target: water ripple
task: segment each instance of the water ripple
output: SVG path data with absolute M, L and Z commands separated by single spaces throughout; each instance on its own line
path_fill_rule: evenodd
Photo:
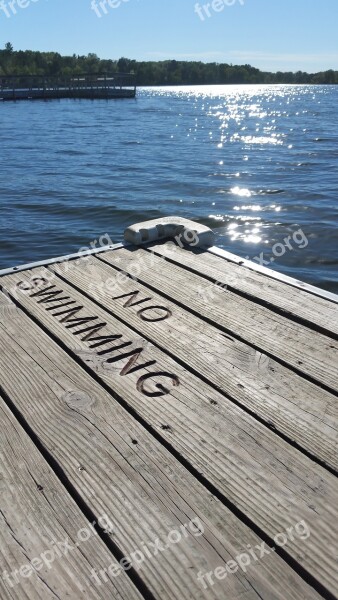
M 338 181 L 338 137 L 331 125 L 338 120 L 338 86 L 196 86 L 139 89 L 137 101 L 71 101 L 0 104 L 2 160 L 0 164 L 0 268 L 73 251 L 108 233 L 113 241 L 121 241 L 123 229 L 131 223 L 164 215 L 176 214 L 198 220 L 215 228 L 218 233 L 218 244 L 242 256 L 254 257 L 301 229 L 307 237 L 308 246 L 287 252 L 274 263 L 274 267 L 294 276 L 338 292 Z

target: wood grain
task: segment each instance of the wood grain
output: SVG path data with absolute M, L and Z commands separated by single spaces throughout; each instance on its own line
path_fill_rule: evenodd
M 199 275 L 227 285 L 233 290 L 237 290 L 245 294 L 254 301 L 258 299 L 269 305 L 278 309 L 286 315 L 291 315 L 297 319 L 301 319 L 310 327 L 316 325 L 329 335 L 338 334 L 338 308 L 337 304 L 324 299 L 302 290 L 298 289 L 228 260 L 216 256 L 209 252 L 202 252 L 198 250 L 188 250 L 169 244 L 157 244 L 152 246 L 152 251 L 171 260 L 178 265 L 187 267 Z
M 167 534 L 194 519 L 204 530 L 203 536 L 183 536 L 179 544 L 172 544 L 163 555 L 154 556 L 142 565 L 139 574 L 158 600 L 166 598 L 224 599 L 224 594 L 231 599 L 257 600 L 261 599 L 292 600 L 319 600 L 319 596 L 278 556 L 272 552 L 244 573 L 238 572 L 206 591 L 196 579 L 199 569 L 204 573 L 233 559 L 249 547 L 262 546 L 262 540 L 219 502 L 113 399 L 24 315 L 18 310 L 15 318 L 1 330 L 1 343 L 6 344 L 8 360 L 1 360 L 1 383 L 41 440 L 58 462 L 78 492 L 94 511 L 107 514 L 114 527 L 113 538 L 125 555 L 156 539 L 165 540 Z M 129 586 L 125 585 L 125 594 L 129 593 Z
M 139 265 L 139 273 L 137 277 L 141 282 L 154 287 L 158 292 L 165 293 L 172 300 L 179 303 L 226 330 L 263 351 L 279 359 L 322 384 L 338 392 L 338 342 L 282 316 L 266 308 L 239 296 L 227 289 L 223 289 L 184 269 L 167 261 L 163 265 L 163 260 L 142 249 L 134 250 L 123 248 L 115 251 L 104 253 L 100 258 L 125 270 L 134 269 Z
M 271 538 L 302 520 L 307 521 L 312 533 L 307 542 L 295 538 L 283 550 L 333 595 L 337 587 L 338 579 L 334 557 L 338 518 L 336 503 L 338 491 L 337 479 L 303 455 L 152 345 L 62 281 L 63 296 L 71 297 L 83 310 L 76 318 L 93 315 L 106 324 L 105 334 L 119 335 L 119 351 L 115 344 L 104 354 L 99 355 L 98 333 L 93 337 L 83 332 L 84 322 L 76 326 L 65 319 L 65 311 L 40 302 L 47 297 L 37 295 L 37 290 L 18 291 L 17 301 L 67 347 L 70 351 L 131 408 L 178 453 L 252 523 Z M 103 409 L 104 419 L 93 433 L 92 424 L 77 412 L 66 411 L 57 418 L 64 434 L 53 451 L 62 453 L 67 447 L 69 458 L 62 455 L 63 468 L 72 473 L 72 463 L 79 452 L 89 461 L 99 480 L 97 494 L 104 498 L 105 509 L 111 509 L 111 491 L 110 477 L 117 477 L 117 468 L 110 463 L 117 453 L 111 450 L 107 467 L 104 453 L 98 451 L 106 442 L 108 429 L 104 428 L 104 441 L 101 436 L 102 427 L 109 424 L 108 431 L 121 431 L 117 408 L 108 396 Z M 5 324 L 7 337 L 6 347 L 18 342 L 18 333 L 22 330 L 14 374 L 25 351 L 35 354 L 39 347 L 54 363 L 56 350 L 32 324 L 16 325 L 13 319 Z M 91 410 L 97 407 L 101 394 L 84 373 L 79 383 L 78 376 L 72 375 L 72 362 L 65 356 L 62 369 L 66 375 L 62 376 L 50 365 L 44 364 L 43 371 L 53 378 L 53 391 L 61 385 L 69 389 L 69 377 L 94 400 Z M 129 496 L 125 490 L 122 497 L 136 505 L 135 522 L 115 504 L 114 512 L 130 536 L 141 528 L 140 514 L 153 515 L 156 509 L 135 486 Z M 153 370 L 177 376 L 179 384 L 170 386 L 167 381 L 160 386 L 147 385 L 143 390 L 138 384 L 140 376 L 148 375 Z M 29 287 L 34 277 L 50 277 L 46 269 L 35 273 L 29 271 L 2 279 L 2 284 L 8 288 L 22 281 L 21 287 Z M 25 391 L 31 392 L 21 401 L 27 413 L 31 399 L 37 396 L 28 388 L 41 382 L 42 374 L 33 380 L 28 367 L 20 376 L 25 379 Z M 19 403 L 10 363 L 3 368 L 7 393 Z M 144 347 L 141 360 L 130 364 L 130 357 L 123 359 L 127 340 L 132 342 L 134 348 Z M 54 411 L 60 412 L 60 404 L 54 399 L 48 409 L 48 424 Z M 36 421 L 35 428 L 46 442 L 46 419 L 43 428 Z M 47 428 L 49 437 L 48 444 L 53 447 L 53 426 Z M 189 560 L 200 561 L 200 551 L 197 557 L 189 547 Z M 72 429 L 83 435 L 74 441 L 68 432 Z M 134 464 L 137 460 L 129 446 L 128 455 Z M 121 442 L 113 441 L 114 448 L 122 452 Z M 169 521 L 162 516 L 158 531 L 163 531 L 163 523 Z M 125 532 L 118 542 L 125 548 Z M 105 485 L 102 480 L 101 464 L 104 464 Z M 158 578 L 162 575 L 162 565 L 157 565 Z M 196 502 L 196 495 L 190 490 L 191 502 Z M 181 572 L 175 559 L 173 568 Z M 128 469 L 130 480 L 136 478 Z M 120 352 L 121 364 L 115 361 Z M 6 359 L 0 351 L 0 362 Z M 155 582 L 147 578 L 149 586 Z M 86 498 L 86 489 L 80 491 Z M 38 363 L 43 359 L 39 354 Z
M 0 596 L 2 600 L 30 598 L 37 600 L 75 598 L 84 600 L 85 598 L 113 600 L 141 600 L 142 597 L 124 571 L 119 578 L 108 577 L 106 585 L 96 586 L 91 574 L 94 568 L 102 569 L 117 561 L 94 530 L 90 528 L 91 523 L 87 520 L 26 433 L 14 417 L 0 396 L 0 495 L 1 499 L 0 518 Z M 31 567 L 31 560 L 38 570 Z
M 200 376 L 201 375 L 214 386 L 251 411 L 288 438 L 332 468 L 337 470 L 338 430 L 338 404 L 335 396 L 299 376 L 277 362 L 244 343 L 224 334 L 217 329 L 132 279 L 125 277 L 104 263 L 93 257 L 90 265 L 73 265 L 70 273 L 64 271 L 63 276 L 71 283 L 88 294 L 117 317 L 130 325 L 142 335 L 182 362 Z M 123 267 L 132 274 L 133 268 L 122 257 Z M 167 315 L 170 310 L 170 317 L 152 322 L 151 318 L 160 318 Z M 164 306 L 160 309 L 146 309 L 152 306 Z M 153 278 L 153 272 L 149 271 L 149 278 Z M 116 260 L 119 265 L 119 254 Z

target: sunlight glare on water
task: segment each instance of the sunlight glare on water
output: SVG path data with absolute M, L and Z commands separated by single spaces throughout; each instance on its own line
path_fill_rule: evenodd
M 338 120 L 338 88 L 334 86 L 261 85 L 141 88 L 136 100 L 92 101 L 19 102 L 0 105 L 0 140 L 3 157 L 0 167 L 0 268 L 75 251 L 108 232 L 113 241 L 121 241 L 125 226 L 142 220 L 175 214 L 200 221 L 216 230 L 218 245 L 242 256 L 256 257 L 261 252 L 269 253 L 272 247 L 301 228 L 309 242 L 302 250 L 296 246 L 274 261 L 273 268 L 338 292 L 338 209 L 337 205 L 338 133 L 332 124 Z

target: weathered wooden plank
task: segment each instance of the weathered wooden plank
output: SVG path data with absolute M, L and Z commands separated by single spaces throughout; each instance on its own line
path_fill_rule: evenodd
M 0 270 L 0 277 L 30 269 L 39 267 L 44 266 L 48 266 L 52 264 L 66 262 L 74 260 L 90 260 L 90 256 L 94 254 L 96 255 L 102 252 L 106 252 L 107 250 L 112 249 L 123 247 L 124 244 L 118 243 L 111 245 L 84 249 L 72 254 L 65 255 L 42 260 L 31 263 L 21 264 L 18 266 Z M 94 245 L 97 243 L 97 239 L 94 243 Z
M 253 301 L 257 299 L 282 311 L 286 314 L 305 321 L 309 327 L 316 325 L 329 335 L 338 334 L 338 305 L 334 303 L 309 293 L 302 289 L 298 289 L 258 272 L 224 259 L 211 253 L 198 250 L 187 251 L 174 244 L 157 244 L 151 246 L 151 251 L 170 260 L 179 265 L 187 267 L 195 273 L 227 286 L 233 290 L 237 290 L 249 296 Z
M 338 489 L 337 479 L 273 433 L 167 356 L 68 285 L 62 281 L 62 297 L 68 298 L 55 304 L 56 296 L 41 296 L 41 277 L 49 278 L 51 273 L 45 269 L 3 278 L 1 282 L 7 289 L 22 281 L 17 291 L 17 301 L 64 344 L 116 394 L 126 403 L 185 459 L 247 518 L 270 537 L 303 519 L 312 527 L 308 546 L 295 539 L 283 550 L 334 595 L 338 581 L 334 557 L 338 515 L 336 504 Z M 103 424 L 109 423 L 108 431 L 117 426 L 116 405 L 111 410 L 105 402 Z M 34 334 L 25 332 L 22 337 L 27 336 L 48 353 L 49 346 L 34 329 Z M 72 314 L 61 305 L 74 301 L 81 310 Z M 68 414 L 62 421 L 62 429 L 72 427 L 74 419 Z M 98 392 L 90 392 L 90 383 L 86 380 L 80 386 L 93 399 Z M 91 452 L 96 451 L 100 438 L 96 435 L 95 444 L 89 444 Z M 145 514 L 152 513 L 149 500 L 143 508 Z M 196 500 L 189 479 L 189 490 L 194 504 Z M 10 374 L 6 378 L 6 387 L 13 386 Z M 11 344 L 18 335 L 17 329 L 11 333 Z M 132 497 L 139 499 L 140 492 L 134 488 Z M 101 323 L 106 325 L 99 330 L 93 328 Z M 46 433 L 44 428 L 39 434 L 45 439 Z M 139 529 L 139 516 L 133 528 Z M 25 350 L 30 348 L 29 341 L 25 341 Z M 71 456 L 79 451 L 72 447 Z M 97 471 L 100 460 L 96 459 L 95 466 Z M 105 507 L 111 500 L 105 496 Z M 45 366 L 44 371 L 50 372 L 52 368 Z M 64 368 L 68 375 L 71 365 Z M 86 453 L 86 448 L 81 447 L 81 453 Z M 90 432 L 86 432 L 86 438 L 90 439 Z M 11 325 L 6 323 L 7 332 Z M 11 387 L 10 395 L 16 390 Z M 118 517 L 123 521 L 125 514 Z M 110 465 L 109 477 L 113 470 Z
M 97 587 L 91 575 L 92 569 L 118 563 L 98 535 L 95 529 L 82 513 L 36 447 L 0 397 L 0 499 L 0 596 L 2 600 L 28 598 L 45 600 L 58 598 L 135 600 L 143 598 L 125 573 L 115 580 L 110 576 L 105 586 Z M 110 524 L 100 514 L 102 524 Z
M 179 302 L 215 324 L 238 336 L 243 340 L 274 356 L 326 386 L 338 392 L 338 342 L 311 330 L 228 290 L 223 289 L 180 267 L 167 261 L 164 268 L 162 259 L 142 249 L 133 250 L 128 247 L 101 255 L 105 261 L 122 269 L 135 273 L 138 264 L 139 272 L 137 276 L 140 281 L 169 296 L 172 300 Z
M 258 258 L 258 261 L 248 260 L 223 249 L 214 246 L 209 248 L 207 252 L 238 265 L 243 266 L 252 271 L 257 272 L 271 279 L 273 279 L 292 287 L 302 290 L 308 294 L 328 300 L 338 305 L 338 295 L 334 293 L 324 289 L 294 278 L 283 273 L 265 266 L 261 266 L 261 254 Z
M 121 546 L 124 553 L 130 555 L 130 549 L 145 551 L 148 540 L 163 540 L 163 533 L 177 532 L 180 525 L 194 522 L 194 527 L 187 530 L 195 535 L 182 534 L 182 540 L 173 542 L 161 559 L 156 553 L 141 568 L 139 575 L 148 583 L 156 598 L 178 598 L 223 599 L 225 593 L 228 597 L 249 600 L 270 599 L 273 595 L 276 600 L 302 600 L 305 596 L 311 600 L 319 600 L 319 596 L 277 555 L 271 552 L 244 573 L 239 572 L 230 580 L 207 590 L 197 577 L 200 566 L 203 574 L 216 565 L 221 566 L 249 548 L 262 548 L 262 540 L 220 503 L 108 394 L 85 373 L 24 315 L 17 309 L 17 314 L 1 331 L 0 344 L 6 345 L 7 354 L 1 353 L 2 384 L 18 408 L 65 471 L 71 482 L 93 510 L 109 510 L 109 520 L 113 527 L 113 539 Z M 305 540 L 308 525 L 298 528 Z
M 247 408 L 333 469 L 337 469 L 338 429 L 338 405 L 336 397 L 240 341 L 225 336 L 215 327 L 207 323 L 130 278 L 123 276 L 106 264 L 91 257 L 91 264 L 72 265 L 70 270 L 63 269 L 62 264 L 56 269 L 70 282 L 88 294 L 133 328 L 189 367 L 239 403 Z M 123 262 L 124 267 L 133 274 L 133 267 Z M 156 305 L 165 307 L 161 310 L 147 308 Z
M 192 508 L 176 490 L 182 477 L 176 468 L 176 461 L 162 454 L 162 445 L 153 443 L 153 438 L 96 383 L 32 322 L 17 309 L 17 314 L 0 326 L 0 384 L 51 453 L 84 500 L 95 511 L 105 512 L 113 525 L 113 538 L 124 555 L 130 556 L 134 551 L 152 551 L 151 543 L 160 540 L 163 552 L 155 549 L 142 565 L 142 578 L 158 600 L 165 598 L 189 599 L 193 597 L 222 599 L 224 591 L 220 588 L 205 592 L 197 578 L 198 571 L 215 570 L 225 556 L 231 558 L 232 546 L 222 549 L 222 542 L 208 530 L 203 533 L 203 521 L 195 521 L 195 527 L 185 527 L 185 536 L 179 528 L 196 518 Z M 249 600 L 259 600 L 260 596 L 246 580 L 243 575 L 227 580 L 226 590 L 230 597 Z M 163 545 L 172 531 L 181 531 L 181 540 L 168 545 L 163 551 Z M 104 585 L 103 576 L 98 573 L 98 586 Z M 223 515 L 224 528 L 228 515 Z M 213 500 L 210 494 L 208 499 L 209 505 Z M 266 582 L 262 581 L 263 592 Z

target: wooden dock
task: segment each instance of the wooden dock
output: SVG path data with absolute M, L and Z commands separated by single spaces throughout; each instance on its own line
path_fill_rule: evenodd
M 136 84 L 134 75 L 130 74 L 117 74 L 89 75 L 86 74 L 66 77 L 20 76 L 0 76 L 0 100 L 45 100 L 70 98 L 79 99 L 102 99 L 135 98 L 136 94 Z
M 338 417 L 338 297 L 256 265 L 212 246 L 212 233 L 203 226 L 175 218 L 130 227 L 124 244 L 0 271 L 0 523 L 0 599 L 233 600 L 313 600 L 338 598 L 338 483 L 337 479 Z

